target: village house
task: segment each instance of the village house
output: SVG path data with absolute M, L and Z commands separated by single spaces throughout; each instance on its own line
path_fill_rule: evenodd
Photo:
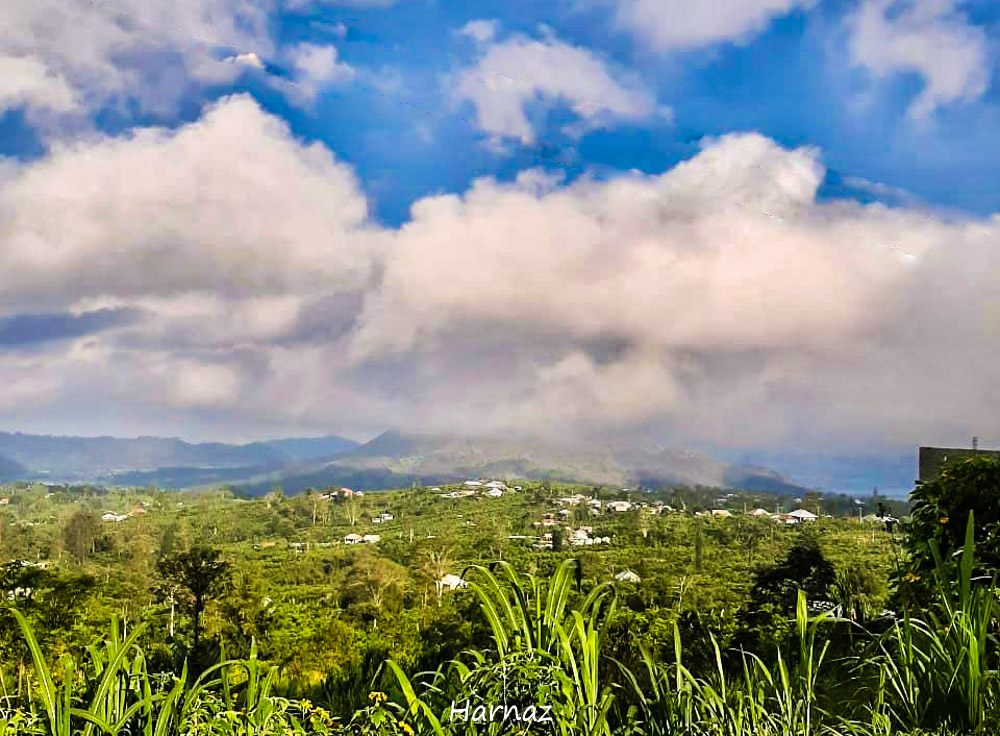
M 443 591 L 451 591 L 460 588 L 466 588 L 468 583 L 458 576 L 453 574 L 447 574 L 438 581 L 438 588 Z
M 805 509 L 798 509 L 787 514 L 789 517 L 797 519 L 799 521 L 811 521 L 815 520 L 819 517 Z
M 631 502 L 627 501 L 611 501 L 606 504 L 607 508 L 615 512 L 626 512 L 632 509 L 633 506 Z
M 641 582 L 641 577 L 632 571 L 630 570 L 625 570 L 614 575 L 614 580 L 621 582 L 637 583 Z

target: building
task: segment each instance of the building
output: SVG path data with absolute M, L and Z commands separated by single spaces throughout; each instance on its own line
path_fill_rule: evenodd
M 615 580 L 621 582 L 637 583 L 641 582 L 641 577 L 632 571 L 630 570 L 625 570 L 614 575 Z
M 611 501 L 606 504 L 607 509 L 617 512 L 626 512 L 632 509 L 632 504 L 628 501 Z
M 800 521 L 812 521 L 818 518 L 818 516 L 804 509 L 798 509 L 791 512 L 786 516 L 794 518 Z
M 458 576 L 453 574 L 447 574 L 438 581 L 438 586 L 440 590 L 453 590 L 467 587 L 467 582 Z
M 485 495 L 492 498 L 499 498 L 503 495 L 503 491 L 499 488 L 494 487 L 487 491 Z
M 711 513 L 713 516 L 720 517 L 730 517 L 733 515 L 730 511 L 723 509 L 713 509 Z
M 920 447 L 918 453 L 918 482 L 929 482 L 937 479 L 942 469 L 948 464 L 978 456 L 1000 459 L 1000 450 L 988 450 L 965 448 L 952 448 Z
M 363 542 L 363 537 L 360 535 L 352 533 L 344 537 L 344 544 L 357 544 Z

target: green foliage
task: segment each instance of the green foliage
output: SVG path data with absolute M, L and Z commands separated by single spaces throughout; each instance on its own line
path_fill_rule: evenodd
M 974 543 L 978 560 L 976 574 L 1000 568 L 1000 460 L 977 456 L 946 466 L 937 480 L 918 485 L 911 494 L 912 509 L 911 518 L 906 527 L 909 560 L 906 571 L 899 576 L 903 604 L 925 603 L 934 597 L 936 561 L 928 544 L 934 541 L 946 566 L 954 568 L 956 555 L 962 550 L 965 534 L 965 525 L 971 513 L 975 515 L 976 522 Z M 953 568 L 948 578 L 958 579 Z

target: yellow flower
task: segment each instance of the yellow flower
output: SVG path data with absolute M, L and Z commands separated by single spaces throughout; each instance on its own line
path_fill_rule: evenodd
M 381 703 L 387 701 L 387 696 L 384 692 L 376 691 L 369 693 L 369 699 L 376 703 Z
M 945 516 L 940 518 L 940 524 L 944 525 L 948 523 L 949 519 L 949 518 Z
M 400 724 L 402 728 L 409 736 L 413 736 L 414 732 L 411 726 L 407 722 L 403 722 Z
M 907 574 L 903 576 L 903 580 L 910 583 L 915 582 L 921 578 L 912 572 L 908 572 Z

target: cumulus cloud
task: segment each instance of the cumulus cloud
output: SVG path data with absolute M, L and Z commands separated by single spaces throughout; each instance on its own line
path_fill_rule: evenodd
M 307 99 L 313 99 L 323 87 L 348 81 L 354 77 L 355 71 L 349 64 L 339 61 L 337 48 L 333 46 L 304 43 L 294 47 L 286 53 L 294 69 L 297 82 Z
M 0 185 L 0 236 L 6 268 L 0 279 L 0 310 L 37 303 L 58 307 L 82 298 L 103 295 L 130 297 L 224 290 L 229 294 L 260 296 L 335 287 L 342 282 L 364 282 L 370 263 L 371 236 L 366 231 L 367 204 L 353 173 L 319 144 L 305 145 L 293 139 L 285 123 L 264 113 L 248 96 L 230 97 L 211 107 L 201 120 L 178 130 L 142 129 L 125 138 L 109 138 L 94 142 L 55 145 L 47 157 L 23 166 Z
M 0 27 L 18 31 L 0 34 L 0 109 L 25 106 L 31 114 L 67 114 L 114 102 L 137 101 L 156 113 L 175 106 L 189 80 L 215 83 L 231 80 L 238 69 L 216 58 L 215 48 L 233 48 L 243 55 L 272 53 L 272 46 L 267 29 L 268 18 L 278 0 L 119 0 L 113 3 L 54 0 L 0 3 Z
M 695 3 L 684 0 L 614 0 L 617 6 L 616 21 L 619 27 L 629 30 L 651 47 L 659 51 L 689 50 L 720 42 L 743 42 L 760 33 L 775 19 L 791 12 L 814 4 L 815 0 L 720 0 L 710 3 L 701 2 Z
M 997 373 L 984 358 L 999 333 L 995 315 L 987 322 L 981 305 L 1000 298 L 1000 278 L 987 275 L 1000 245 L 999 223 L 937 222 L 915 211 L 854 203 L 816 201 L 824 170 L 814 149 L 787 151 L 759 135 L 742 135 L 713 140 L 699 156 L 659 176 L 632 174 L 606 182 L 582 181 L 566 186 L 528 174 L 512 185 L 483 180 L 462 196 L 446 195 L 420 201 L 389 253 L 379 291 L 370 293 L 350 344 L 358 365 L 407 360 L 407 397 L 433 397 L 412 414 L 423 424 L 504 431 L 523 426 L 562 434 L 580 429 L 660 422 L 676 434 L 729 443 L 777 442 L 797 436 L 864 442 L 879 437 L 912 443 L 940 429 L 942 416 L 995 426 L 983 404 Z M 966 283 L 981 299 L 952 297 L 955 283 Z M 959 380 L 960 371 L 969 371 L 962 391 L 940 384 Z M 950 357 L 923 357 L 946 343 Z M 957 355 L 983 362 L 954 364 Z M 907 258 L 895 244 L 903 244 L 915 258 Z
M 661 174 L 626 173 L 600 181 L 585 178 L 569 183 L 537 170 L 509 182 L 481 179 L 464 192 L 425 197 L 398 230 L 371 225 L 355 175 L 322 146 L 304 144 L 248 98 L 235 96 L 207 109 L 199 121 L 174 131 L 147 128 L 126 138 L 74 143 L 2 173 L 0 188 L 0 318 L 23 314 L 130 314 L 99 330 L 62 330 L 66 338 L 36 348 L 0 350 L 0 419 L 20 425 L 90 409 L 125 416 L 187 417 L 187 426 L 258 428 L 298 426 L 361 434 L 392 426 L 414 430 L 571 436 L 651 428 L 668 440 L 759 446 L 794 441 L 844 444 L 945 442 L 999 428 L 995 414 L 1000 372 L 993 357 L 1000 334 L 1000 218 L 935 220 L 908 203 L 895 207 L 819 198 L 825 171 L 819 150 L 787 149 L 756 133 L 707 140 L 697 156 Z
M 877 77 L 884 77 L 901 72 L 915 72 L 923 78 L 925 85 L 908 109 L 912 118 L 923 118 L 939 107 L 959 102 L 969 102 L 980 98 L 987 90 L 991 72 L 986 31 L 971 24 L 961 11 L 959 0 L 906 0 L 900 3 L 889 0 L 865 0 L 849 18 L 851 33 L 850 49 L 853 63 L 864 67 Z
M 496 28 L 479 21 L 465 25 L 465 34 L 480 40 L 482 47 L 477 63 L 461 72 L 454 83 L 453 94 L 455 101 L 470 101 L 475 106 L 478 126 L 496 139 L 514 138 L 526 143 L 533 142 L 541 122 L 529 120 L 529 105 L 540 104 L 544 106 L 567 105 L 580 120 L 580 124 L 567 128 L 566 132 L 575 134 L 619 120 L 637 120 L 648 119 L 658 114 L 669 117 L 669 110 L 658 106 L 652 93 L 637 81 L 612 70 L 606 62 L 591 51 L 570 45 L 553 37 L 537 40 L 518 35 L 501 42 L 492 41 Z

